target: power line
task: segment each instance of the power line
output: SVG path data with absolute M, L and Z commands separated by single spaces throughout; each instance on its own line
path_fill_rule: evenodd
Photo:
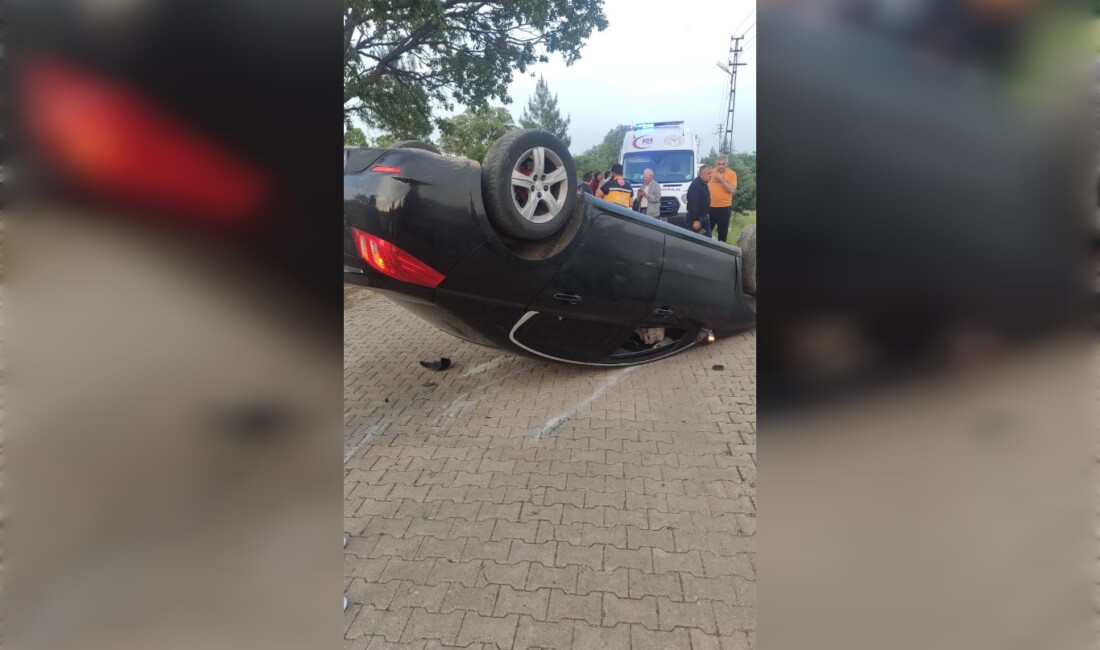
M 739 24 L 738 27 L 733 30 L 734 33 L 737 33 L 746 23 L 753 15 L 756 11 L 756 7 L 754 3 L 754 6 L 750 8 L 749 12 L 747 12 L 745 16 Z
M 755 20 L 750 27 L 744 31 L 741 36 L 745 39 L 745 43 L 743 47 L 743 52 L 747 52 L 755 45 L 758 34 L 758 30 L 754 31 L 753 29 L 756 25 Z M 752 36 L 749 36 L 750 32 Z
M 731 31 L 736 34 L 745 23 L 752 15 L 756 10 L 756 6 L 754 5 L 742 20 L 738 27 Z

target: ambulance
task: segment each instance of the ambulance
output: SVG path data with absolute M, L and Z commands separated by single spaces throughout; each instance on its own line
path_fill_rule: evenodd
M 655 179 L 662 186 L 661 217 L 687 213 L 687 187 L 696 175 L 696 166 L 700 158 L 698 147 L 694 133 L 684 126 L 684 121 L 637 123 L 633 129 L 625 134 L 620 156 L 624 169 L 624 176 L 637 187 L 643 182 L 643 171 L 648 168 L 653 170 Z

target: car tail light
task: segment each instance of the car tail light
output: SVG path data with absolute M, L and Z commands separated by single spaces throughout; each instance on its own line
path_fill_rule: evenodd
M 361 258 L 378 271 L 390 277 L 408 283 L 431 288 L 437 287 L 443 280 L 445 276 L 390 242 L 355 228 L 350 228 L 358 252 Z
M 400 167 L 377 165 L 372 167 L 371 171 L 378 173 L 384 173 L 394 174 L 402 172 Z

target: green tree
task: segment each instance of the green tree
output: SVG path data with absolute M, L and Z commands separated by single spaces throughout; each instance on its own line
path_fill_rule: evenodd
M 440 120 L 440 147 L 443 152 L 464 156 L 473 160 L 482 161 L 493 143 L 509 131 L 516 128 L 511 115 L 505 107 L 487 107 L 472 108 L 459 115 L 452 118 Z
M 347 146 L 358 146 L 363 147 L 367 146 L 367 140 L 365 135 L 362 130 L 356 127 L 349 127 L 345 129 L 344 144 Z
M 733 197 L 732 209 L 733 213 L 748 213 L 756 210 L 756 153 L 735 153 L 728 156 L 729 167 L 734 170 L 738 178 L 738 185 Z
M 586 171 L 598 171 L 603 172 L 609 170 L 611 165 L 619 161 L 624 135 L 634 127 L 627 125 L 618 125 L 609 131 L 600 143 L 580 154 L 574 156 L 576 168 L 581 175 Z
M 536 86 L 535 94 L 529 101 L 520 119 L 520 125 L 526 129 L 541 129 L 556 135 L 567 147 L 572 143 L 567 133 L 571 121 L 569 116 L 562 118 L 558 108 L 557 95 L 551 95 L 547 84 L 541 75 Z
M 493 98 L 509 103 L 507 88 L 515 71 L 523 72 L 532 64 L 549 61 L 548 54 L 560 52 L 568 65 L 578 59 L 585 39 L 595 30 L 602 31 L 609 24 L 603 12 L 603 0 L 411 0 L 395 3 L 388 0 L 345 0 L 343 42 L 345 116 L 358 115 L 367 125 L 419 137 L 431 132 L 431 107 L 434 101 L 449 111 L 457 104 L 480 107 Z
M 415 138 L 399 138 L 391 134 L 382 134 L 375 138 L 374 145 L 379 148 L 388 148 L 397 142 L 404 139 L 417 139 Z

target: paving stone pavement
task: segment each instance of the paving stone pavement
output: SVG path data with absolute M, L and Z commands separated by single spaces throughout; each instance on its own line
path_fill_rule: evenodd
M 436 648 L 747 649 L 754 648 L 756 469 L 755 330 L 648 365 L 611 371 L 545 363 L 470 344 L 439 331 L 370 290 L 348 285 L 345 289 L 345 559 L 345 648 Z M 419 360 L 452 358 L 453 368 L 437 373 L 419 367 Z

